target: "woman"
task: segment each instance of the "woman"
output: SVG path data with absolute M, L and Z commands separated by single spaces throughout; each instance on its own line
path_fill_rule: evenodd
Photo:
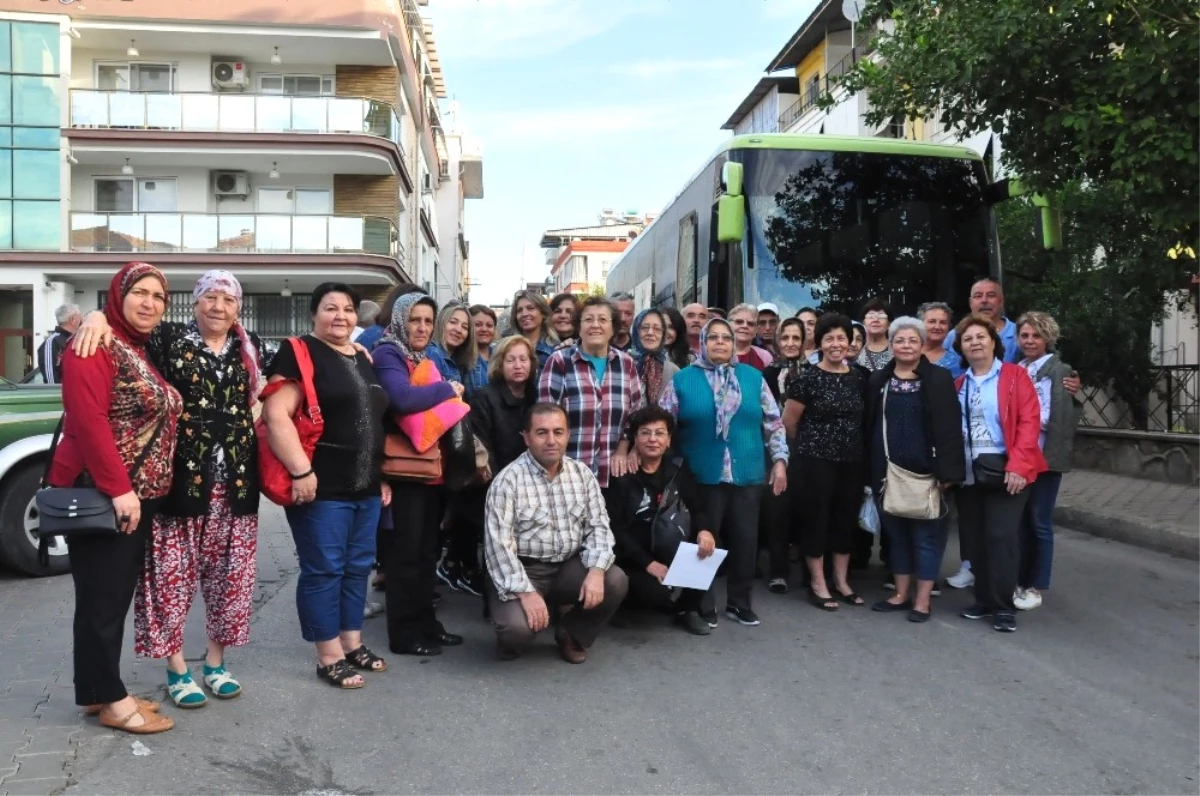
M 663 307 L 659 309 L 666 322 L 666 337 L 664 345 L 667 351 L 668 358 L 680 369 L 688 366 L 693 360 L 688 342 L 686 322 L 681 313 L 673 307 Z
M 400 296 L 413 292 L 425 293 L 424 289 L 413 283 L 406 283 L 394 287 L 388 294 L 377 314 L 375 323 L 370 327 L 364 330 L 355 340 L 367 351 L 371 351 L 385 332 L 387 327 L 390 322 L 391 312 L 395 302 Z
M 786 491 L 788 452 L 778 407 L 759 370 L 736 361 L 734 329 L 725 319 L 710 320 L 701 332 L 701 353 L 696 363 L 674 374 L 659 403 L 674 416 L 677 426 L 675 441 L 698 484 L 708 493 L 707 515 L 712 531 L 729 551 L 726 615 L 745 627 L 761 624 L 752 608 L 751 593 L 756 562 L 759 515 L 764 483 L 769 484 L 775 497 Z M 715 609 L 706 604 L 702 613 L 711 628 L 716 626 Z
M 389 647 L 393 653 L 425 657 L 442 654 L 443 647 L 463 644 L 462 636 L 446 632 L 434 613 L 434 580 L 440 552 L 439 531 L 445 507 L 444 485 L 440 480 L 434 483 L 396 480 L 392 483 L 394 534 L 389 546 L 385 568 L 388 573 L 387 608 Z M 438 381 L 425 385 L 412 384 L 411 374 L 429 355 L 437 311 L 436 302 L 428 295 L 411 294 L 396 301 L 390 327 L 374 351 L 374 369 L 386 395 L 390 411 L 401 416 L 424 412 L 443 402 L 464 395 L 464 386 L 457 382 Z
M 560 404 L 566 411 L 571 432 L 566 455 L 588 465 L 596 475 L 601 489 L 607 489 L 610 477 L 620 477 L 628 471 L 629 442 L 625 435 L 629 415 L 646 403 L 634 359 L 611 346 L 616 314 L 613 304 L 607 298 L 592 296 L 582 302 L 579 313 L 580 342 L 576 345 L 556 352 L 548 358 L 539 378 L 538 401 Z
M 469 310 L 473 328 L 477 353 L 475 365 L 466 375 L 466 392 L 470 394 L 486 386 L 488 382 L 489 361 L 491 356 L 496 333 L 497 317 L 495 311 L 485 305 L 472 305 Z
M 816 364 L 820 356 L 817 340 L 815 338 L 815 330 L 820 314 L 815 308 L 805 307 L 797 311 L 795 317 L 803 322 L 805 329 L 805 346 L 804 355 L 810 364 Z
M 1014 604 L 1019 610 L 1030 610 L 1042 604 L 1042 592 L 1049 588 L 1053 553 L 1053 514 L 1063 474 L 1070 469 L 1074 436 L 1082 411 L 1082 402 L 1064 386 L 1065 380 L 1077 376 L 1072 368 L 1053 352 L 1059 336 L 1059 326 L 1053 317 L 1043 312 L 1028 312 L 1017 321 L 1018 339 L 1024 358 L 1019 364 L 1029 375 L 1039 399 L 1041 432 L 1038 439 L 1048 468 L 1031 485 L 1023 523 L 1021 567 Z
M 488 466 L 480 475 L 483 484 L 489 484 L 494 477 L 523 453 L 526 447 L 521 433 L 526 410 L 534 403 L 537 391 L 536 386 L 535 353 L 528 341 L 520 336 L 511 336 L 499 342 L 491 368 L 489 384 L 472 397 L 470 414 L 472 430 L 488 451 Z
M 923 321 L 925 329 L 925 341 L 922 353 L 931 364 L 949 370 L 955 378 L 963 373 L 962 360 L 955 351 L 945 347 L 946 339 L 952 326 L 952 310 L 947 304 L 940 302 L 930 302 L 919 306 L 917 317 Z
M 776 594 L 787 594 L 790 574 L 791 551 L 795 538 L 796 527 L 792 513 L 792 495 L 773 496 L 769 493 L 764 496 L 762 544 L 767 548 L 769 555 L 768 590 Z M 764 372 L 764 378 L 777 404 L 783 406 L 788 386 L 809 363 L 804 355 L 806 334 L 804 322 L 798 318 L 785 318 L 777 330 L 777 343 L 780 354 Z M 798 476 L 794 473 L 795 462 L 789 462 L 789 477 L 794 491 L 799 488 Z
M 73 537 L 68 551 L 75 593 L 73 645 L 75 699 L 89 715 L 98 715 L 101 725 L 135 734 L 152 734 L 172 729 L 173 720 L 158 714 L 158 704 L 130 696 L 119 676 L 124 624 L 144 564 L 146 547 L 155 519 L 171 485 L 177 422 L 183 408 L 180 396 L 151 364 L 144 346 L 165 313 L 168 281 L 158 269 L 148 263 L 130 262 L 110 281 L 104 313 L 114 335 L 111 344 L 85 360 L 69 349 L 63 355 L 63 433 L 49 469 L 48 483 L 58 488 L 89 482 L 112 500 L 120 533 Z
M 440 312 L 435 321 L 434 334 L 428 348 L 428 354 L 445 381 L 466 385 L 465 374 L 469 374 L 475 367 L 478 351 L 474 336 L 473 324 L 467 307 L 456 302 L 449 302 Z
M 297 586 L 297 606 L 303 639 L 316 645 L 318 679 L 341 689 L 363 688 L 366 680 L 354 670 L 384 672 L 388 663 L 363 645 L 361 637 L 368 578 L 375 555 L 375 539 L 381 507 L 391 503 L 391 489 L 380 479 L 387 397 L 375 379 L 368 356 L 351 345 L 350 336 L 356 325 L 359 295 L 344 283 L 328 282 L 318 285 L 311 297 L 312 333 L 299 339 L 312 360 L 312 383 L 324 421 L 323 430 L 310 459 L 303 449 L 292 417 L 304 406 L 303 376 L 292 344 L 281 347 L 272 364 L 263 408 L 271 450 L 291 474 L 293 504 L 285 509 L 301 566 Z
M 634 360 L 646 401 L 650 404 L 657 404 L 665 386 L 679 369 L 668 357 L 665 341 L 666 321 L 664 316 L 659 310 L 649 309 L 641 312 L 634 318 L 630 354 Z
M 804 485 L 803 499 L 793 501 L 793 510 L 804 519 L 802 545 L 810 575 L 809 598 L 814 605 L 826 611 L 838 610 L 838 601 L 855 606 L 864 604 L 848 583 L 849 562 L 863 491 L 863 477 L 861 472 L 865 379 L 861 371 L 845 363 L 852 332 L 851 321 L 838 313 L 822 314 L 815 330 L 821 356 L 815 367 L 804 368 L 787 389 L 783 420 L 789 438 L 794 441 L 795 472 Z M 833 553 L 834 596 L 825 579 L 825 554 Z
M 889 461 L 916 475 L 933 475 L 944 490 L 963 481 L 965 474 L 962 433 L 953 378 L 945 369 L 933 366 L 922 354 L 925 338 L 925 325 L 914 317 L 899 317 L 890 324 L 888 336 L 894 359 L 868 379 L 865 427 L 872 487 L 878 499 L 882 494 Z M 909 622 L 926 622 L 930 617 L 932 594 L 939 572 L 946 539 L 946 524 L 942 518 L 925 520 L 891 516 L 880 507 L 882 530 L 889 540 L 888 563 L 895 580 L 896 594 L 872 607 L 876 612 L 907 611 Z M 910 593 L 915 575 L 915 591 Z
M 802 320 L 795 317 L 784 319 L 777 332 L 777 338 L 780 354 L 764 372 L 764 378 L 775 400 L 782 405 L 785 398 L 788 385 L 799 375 L 801 369 L 808 364 L 804 355 L 806 338 L 806 329 Z
M 527 290 L 516 292 L 510 311 L 511 330 L 506 332 L 506 336 L 516 333 L 525 336 L 534 347 L 539 359 L 539 368 L 543 368 L 547 360 L 556 350 L 560 341 L 549 325 L 551 313 L 545 298 L 538 294 Z
M 575 295 L 570 293 L 561 293 L 553 297 L 549 304 L 552 330 L 560 342 L 560 346 L 566 346 L 574 344 L 577 334 L 576 320 L 578 305 L 578 301 Z
M 1019 572 L 1021 520 L 1030 491 L 1026 488 L 1048 469 L 1038 443 L 1041 425 L 1038 395 L 1024 367 L 1004 362 L 1004 346 L 990 318 L 972 313 L 961 320 L 955 330 L 954 349 L 967 363 L 967 372 L 956 380 L 967 459 L 966 481 L 956 497 L 961 533 L 974 577 L 975 603 L 961 614 L 967 619 L 981 619 L 991 615 L 994 629 L 1003 633 L 1016 631 L 1014 599 Z
M 891 315 L 890 306 L 881 299 L 875 298 L 866 302 L 862 309 L 866 340 L 861 352 L 855 360 L 872 372 L 879 370 L 891 360 L 892 354 L 887 343 L 887 336 Z

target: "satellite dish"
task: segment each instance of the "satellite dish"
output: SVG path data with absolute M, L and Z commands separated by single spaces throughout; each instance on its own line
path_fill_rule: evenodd
M 863 6 L 866 0 L 843 0 L 842 7 L 842 12 L 845 18 L 852 23 L 856 23 L 861 20 Z

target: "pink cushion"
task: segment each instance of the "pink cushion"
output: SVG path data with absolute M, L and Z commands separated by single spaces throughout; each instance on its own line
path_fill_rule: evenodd
M 446 400 L 431 409 L 397 418 L 400 428 L 409 438 L 418 453 L 423 453 L 433 447 L 443 435 L 447 431 L 468 414 L 469 406 L 458 396 Z M 444 380 L 431 359 L 425 359 L 410 372 L 410 383 L 414 386 L 427 386 Z

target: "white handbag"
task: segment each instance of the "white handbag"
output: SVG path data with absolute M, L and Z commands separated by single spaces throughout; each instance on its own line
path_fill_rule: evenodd
M 883 440 L 886 465 L 886 473 L 882 489 L 882 512 L 895 517 L 922 520 L 935 520 L 943 517 L 943 502 L 940 488 L 934 475 L 916 474 L 892 463 L 888 447 L 886 404 L 890 385 L 885 382 L 882 402 Z

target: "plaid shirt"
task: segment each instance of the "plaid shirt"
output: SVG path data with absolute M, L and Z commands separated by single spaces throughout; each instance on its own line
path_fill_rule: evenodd
M 570 431 L 567 455 L 591 468 L 602 488 L 608 487 L 610 458 L 618 445 L 626 428 L 628 417 L 645 404 L 642 386 L 633 359 L 628 355 L 610 346 L 602 383 L 597 383 L 593 366 L 581 353 L 577 345 L 554 353 L 547 361 L 539 380 L 538 401 L 555 403 L 563 407 L 567 414 Z
M 595 477 L 586 466 L 568 457 L 563 457 L 561 471 L 554 477 L 527 451 L 497 475 L 487 491 L 485 519 L 485 554 L 487 569 L 503 602 L 535 590 L 528 578 L 521 558 L 547 562 L 563 562 L 578 554 L 585 567 L 607 570 L 614 561 L 614 539 L 604 501 Z

